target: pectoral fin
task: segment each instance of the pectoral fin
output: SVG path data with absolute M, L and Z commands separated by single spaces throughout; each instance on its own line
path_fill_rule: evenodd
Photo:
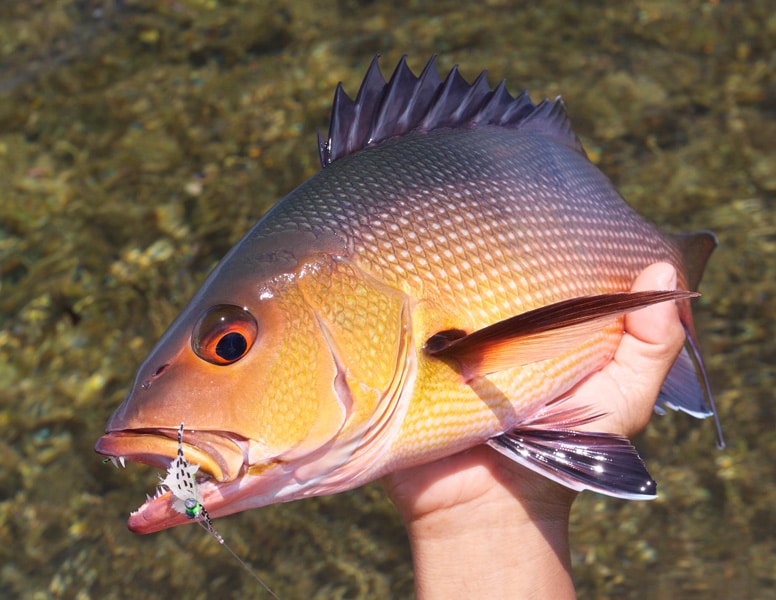
M 428 339 L 425 345 L 426 352 L 432 356 L 455 359 L 460 365 L 465 378 L 469 379 L 521 365 L 552 358 L 572 349 L 603 327 L 608 321 L 647 306 L 665 301 L 696 297 L 697 293 L 684 290 L 613 293 L 580 297 L 562 301 L 509 318 L 469 334 L 459 330 L 442 331 Z

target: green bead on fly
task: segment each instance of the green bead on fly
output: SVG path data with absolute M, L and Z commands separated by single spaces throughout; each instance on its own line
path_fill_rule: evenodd
M 186 517 L 190 519 L 198 519 L 203 513 L 204 507 L 194 498 L 189 498 L 184 501 L 185 513 Z

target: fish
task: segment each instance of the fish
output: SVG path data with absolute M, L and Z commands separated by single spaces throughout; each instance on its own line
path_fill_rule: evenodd
M 432 461 L 484 444 L 566 486 L 631 499 L 654 498 L 656 485 L 634 447 L 624 437 L 578 430 L 598 416 L 567 405 L 574 386 L 609 363 L 621 338 L 624 314 L 660 302 L 675 301 L 688 340 L 661 388 L 655 410 L 677 409 L 699 418 L 717 416 L 692 319 L 691 302 L 717 238 L 709 231 L 669 236 L 634 211 L 587 156 L 559 97 L 534 103 L 526 92 L 510 95 L 504 81 L 491 88 L 484 71 L 470 84 L 455 67 L 442 79 L 432 58 L 417 76 L 403 57 L 387 81 L 375 56 L 354 99 L 337 85 L 327 137 L 317 135 L 322 169 L 273 206 L 222 259 L 139 368 L 133 387 L 109 420 L 94 450 L 114 462 L 134 461 L 165 469 L 176 459 L 181 423 L 187 428 L 181 450 L 196 473 L 197 501 L 214 518 L 266 505 L 349 490 L 398 470 Z M 130 530 L 146 534 L 188 522 L 186 513 L 175 510 L 172 492 L 162 489 L 128 517 Z M 659 260 L 675 266 L 677 290 L 628 292 L 639 271 Z

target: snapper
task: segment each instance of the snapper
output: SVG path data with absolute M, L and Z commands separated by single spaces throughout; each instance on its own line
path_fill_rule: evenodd
M 492 89 L 482 73 L 471 85 L 454 69 L 442 80 L 431 60 L 417 77 L 402 59 L 387 83 L 374 59 L 354 101 L 337 87 L 328 137 L 318 139 L 322 170 L 275 205 L 222 260 L 140 367 L 132 390 L 110 419 L 95 451 L 116 461 L 130 460 L 167 468 L 178 454 L 178 435 L 184 421 L 186 464 L 196 465 L 197 500 L 213 518 L 269 504 L 352 489 L 389 473 L 485 444 L 564 485 L 637 500 L 655 497 L 655 485 L 634 448 L 622 436 L 577 432 L 574 427 L 597 416 L 566 408 L 564 400 L 575 385 L 610 362 L 623 332 L 623 314 L 658 302 L 676 301 L 688 338 L 662 389 L 655 409 L 674 408 L 698 417 L 716 416 L 692 322 L 690 303 L 716 239 L 710 232 L 668 236 L 633 211 L 589 159 L 571 128 L 561 99 L 534 104 L 525 92 L 513 98 L 502 83 Z M 154 496 L 129 517 L 129 529 L 144 534 L 190 521 L 169 490 Z M 639 271 L 658 260 L 673 264 L 679 274 L 676 291 L 627 292 Z

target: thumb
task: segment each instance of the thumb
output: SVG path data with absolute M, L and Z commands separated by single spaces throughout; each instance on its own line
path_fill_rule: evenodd
M 674 302 L 662 302 L 628 314 L 625 320 L 625 332 L 643 343 L 658 346 L 670 353 L 670 349 L 679 342 L 679 350 L 684 339 L 684 331 L 678 319 L 678 312 Z M 667 263 L 654 263 L 641 272 L 634 282 L 631 291 L 675 290 L 677 286 L 677 274 L 675 268 Z
M 682 348 L 685 338 L 685 332 L 679 318 L 678 309 L 675 302 L 663 302 L 629 314 L 625 318 L 625 329 L 623 338 L 610 365 L 623 397 L 628 398 L 627 409 L 623 422 L 625 432 L 634 433 L 641 430 L 648 423 L 655 402 L 665 378 Z M 668 263 L 656 263 L 646 268 L 635 280 L 631 291 L 666 290 L 676 289 L 677 275 L 675 268 Z

